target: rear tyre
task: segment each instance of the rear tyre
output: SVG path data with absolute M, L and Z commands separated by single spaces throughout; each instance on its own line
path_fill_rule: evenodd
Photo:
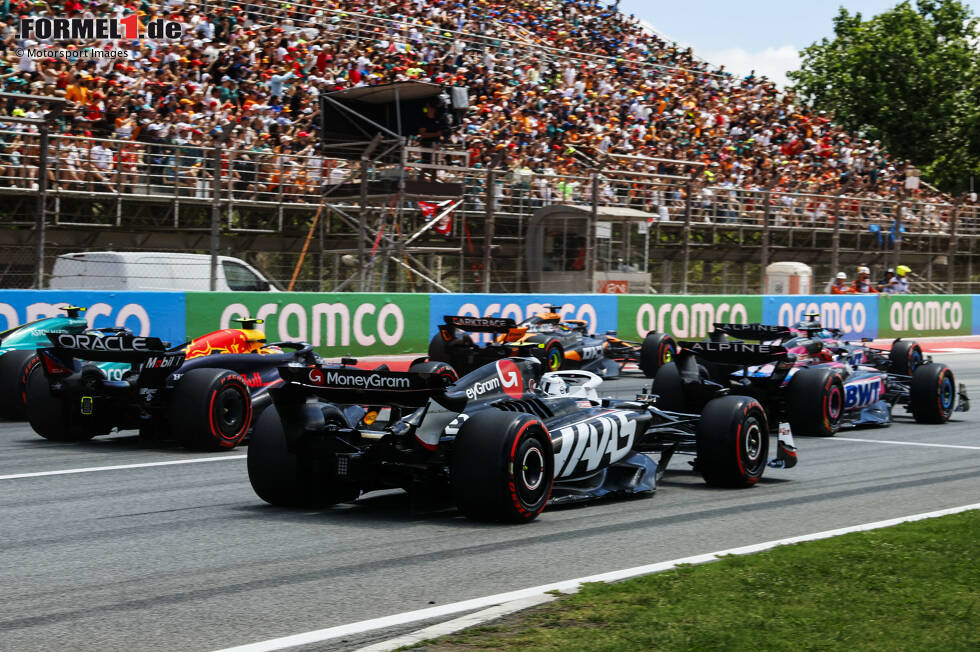
M 667 333 L 647 333 L 641 346 L 639 361 L 639 367 L 647 378 L 654 378 L 661 367 L 671 361 L 677 352 L 677 344 L 673 337 Z
M 36 433 L 48 440 L 62 442 L 86 441 L 100 433 L 85 429 L 71 422 L 68 401 L 51 393 L 50 384 L 41 367 L 37 365 L 30 371 L 26 385 L 26 397 L 25 410 L 28 421 Z
M 933 363 L 920 366 L 913 371 L 910 386 L 910 409 L 916 422 L 926 424 L 941 424 L 947 422 L 953 413 L 956 397 L 956 385 L 953 373 L 945 364 Z
M 13 350 L 0 355 L 0 418 L 11 420 L 21 420 L 25 418 L 26 383 L 31 370 L 41 362 L 34 350 Z
M 289 449 L 281 417 L 275 406 L 270 406 L 263 411 L 256 422 L 248 448 L 247 464 L 249 479 L 254 491 L 264 501 L 275 506 L 290 507 L 319 508 L 356 499 L 359 494 L 358 487 L 348 483 L 339 483 L 333 475 L 333 470 L 314 462 L 314 458 Z M 343 415 L 335 406 L 322 406 L 326 422 L 347 425 Z
M 697 467 L 706 483 L 713 486 L 741 488 L 756 484 L 763 474 L 768 461 L 769 431 L 765 413 L 760 403 L 753 398 L 741 396 L 727 396 L 715 399 L 707 403 L 697 427 Z
M 658 396 L 656 407 L 661 410 L 691 414 L 695 414 L 700 411 L 696 400 L 686 394 L 680 372 L 675 362 L 669 362 L 661 367 L 657 372 L 650 393 Z M 702 384 L 709 379 L 709 375 L 704 366 L 698 364 L 699 379 Z
M 911 376 L 917 368 L 923 364 L 925 359 L 921 348 L 914 340 L 895 340 L 889 354 L 890 366 L 889 371 L 896 374 Z
M 428 349 L 428 355 L 431 360 L 452 364 L 452 360 L 450 359 L 447 344 L 440 333 L 437 333 L 430 341 Z
M 456 505 L 463 514 L 473 520 L 524 523 L 534 520 L 547 504 L 554 481 L 554 456 L 550 438 L 543 424 L 534 416 L 493 410 L 488 410 L 475 414 L 463 424 L 456 438 L 451 458 L 451 488 Z
M 172 436 L 190 449 L 205 451 L 227 450 L 233 448 L 243 440 L 252 425 L 252 407 L 250 391 L 245 381 L 239 374 L 225 369 L 199 368 L 185 373 L 177 383 L 170 398 L 168 417 Z
M 788 394 L 788 418 L 793 435 L 803 435 L 827 437 L 834 436 L 840 427 L 845 405 L 843 383 L 838 372 L 829 368 L 816 367 L 799 370 L 792 378 L 786 390 Z
M 459 376 L 451 364 L 441 361 L 433 361 L 413 363 L 409 368 L 409 372 L 426 373 L 430 373 L 448 378 L 451 384 L 458 380 Z

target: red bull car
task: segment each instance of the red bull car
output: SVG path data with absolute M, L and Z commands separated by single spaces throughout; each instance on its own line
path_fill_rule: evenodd
M 692 411 L 721 393 L 752 396 L 764 406 L 770 420 L 789 423 L 794 435 L 833 436 L 840 428 L 891 424 L 896 406 L 903 406 L 918 423 L 940 424 L 949 420 L 954 412 L 969 410 L 969 402 L 964 385 L 957 387 L 952 369 L 928 359 L 914 367 L 911 374 L 893 373 L 886 370 L 893 362 L 878 360 L 879 365 L 869 364 L 862 347 L 852 349 L 830 338 L 822 339 L 799 333 L 799 329 L 758 324 L 715 324 L 715 332 L 735 339 L 712 338 L 701 342 L 680 342 L 681 351 L 673 362 L 660 369 L 651 390 L 661 396 L 662 404 Z M 716 365 L 712 373 L 700 363 Z M 752 344 L 745 341 L 750 339 L 769 343 Z M 899 349 L 902 356 L 908 349 Z
M 31 426 L 41 436 L 54 441 L 81 441 L 116 430 L 137 429 L 143 437 L 176 439 L 191 449 L 222 450 L 233 448 L 248 435 L 255 416 L 271 402 L 268 389 L 282 382 L 277 369 L 289 364 L 308 365 L 317 360 L 310 344 L 288 343 L 267 344 L 263 332 L 253 328 L 262 321 L 245 319 L 240 329 L 221 329 L 171 349 L 157 338 L 129 334 L 71 333 L 48 333 L 51 347 L 37 350 L 42 362 L 31 371 L 26 384 L 26 413 Z M 109 379 L 92 361 L 105 361 L 130 364 L 130 369 L 118 380 Z
M 428 352 L 431 359 L 448 363 L 461 373 L 467 373 L 491 361 L 511 357 L 533 357 L 541 361 L 547 371 L 574 369 L 590 371 L 606 378 L 618 376 L 628 362 L 636 362 L 645 375 L 652 378 L 660 366 L 670 360 L 677 347 L 672 336 L 650 332 L 642 343 L 623 341 L 610 332 L 603 336 L 588 333 L 588 324 L 583 321 L 562 318 L 559 306 L 549 306 L 546 312 L 539 313 L 519 324 L 509 318 L 458 316 L 445 316 L 437 334 L 431 339 Z M 494 340 L 484 345 L 476 344 L 469 333 L 496 333 Z
M 459 379 L 445 362 L 418 361 L 406 372 L 316 366 L 280 368 L 285 384 L 271 390 L 273 405 L 258 418 L 248 450 L 248 468 L 251 485 L 261 499 L 278 506 L 317 507 L 356 500 L 362 493 L 378 489 L 405 488 L 414 498 L 454 503 L 465 516 L 478 520 L 524 523 L 536 518 L 546 506 L 616 495 L 651 494 L 673 455 L 693 455 L 695 468 L 710 486 L 746 487 L 757 483 L 767 466 L 789 468 L 797 461 L 790 441 L 779 441 L 777 456 L 769 460 L 771 428 L 761 405 L 749 396 L 726 396 L 707 402 L 701 414 L 682 414 L 660 409 L 655 397 L 639 396 L 634 400 L 599 399 L 596 389 L 602 378 L 580 370 L 542 373 L 542 365 L 534 357 L 491 361 Z M 384 426 L 373 416 L 377 405 L 395 406 Z M 449 411 L 429 415 L 433 400 Z

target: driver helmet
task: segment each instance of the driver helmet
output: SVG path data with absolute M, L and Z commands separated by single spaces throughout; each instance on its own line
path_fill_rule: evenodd
M 545 374 L 541 380 L 540 387 L 542 392 L 549 396 L 566 396 L 568 393 L 568 385 L 561 377 L 550 374 Z

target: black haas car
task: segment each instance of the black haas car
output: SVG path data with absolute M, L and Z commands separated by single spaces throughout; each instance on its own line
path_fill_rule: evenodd
M 659 409 L 656 397 L 640 395 L 636 400 L 599 399 L 595 389 L 602 379 L 587 371 L 542 372 L 538 359 L 520 358 L 491 361 L 459 379 L 448 364 L 421 359 L 406 372 L 315 366 L 280 368 L 285 384 L 271 390 L 273 403 L 257 421 L 248 451 L 249 479 L 258 496 L 274 506 L 319 507 L 356 500 L 363 492 L 401 487 L 413 494 L 442 497 L 471 519 L 523 523 L 534 519 L 548 505 L 599 498 L 611 494 L 645 494 L 653 492 L 665 468 L 675 453 L 695 456 L 694 466 L 710 486 L 747 487 L 757 482 L 767 466 L 795 466 L 796 456 L 790 441 L 779 441 L 778 455 L 771 461 L 768 457 L 771 429 L 760 403 L 748 397 L 722 397 L 708 403 L 701 414 L 680 414 Z M 428 414 L 433 400 L 448 410 L 448 414 Z M 384 424 L 377 418 L 379 405 L 392 412 Z
M 156 337 L 141 337 L 130 334 L 48 334 L 52 347 L 37 350 L 41 361 L 27 378 L 26 411 L 31 426 L 40 436 L 53 441 L 84 441 L 114 430 L 139 429 L 140 435 L 154 439 L 174 439 L 195 450 L 226 450 L 237 446 L 248 434 L 256 415 L 272 402 L 268 390 L 281 382 L 279 368 L 290 364 L 307 365 L 317 360 L 310 344 L 282 342 L 268 345 L 262 332 L 251 328 L 259 320 L 241 320 L 246 328 L 217 330 L 173 349 Z M 132 366 L 119 380 L 110 380 L 92 361 L 125 362 Z

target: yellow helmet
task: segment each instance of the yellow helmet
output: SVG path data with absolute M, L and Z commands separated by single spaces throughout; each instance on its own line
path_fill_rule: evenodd
M 898 265 L 896 268 L 896 273 L 900 276 L 904 276 L 911 272 L 910 267 L 903 265 Z

